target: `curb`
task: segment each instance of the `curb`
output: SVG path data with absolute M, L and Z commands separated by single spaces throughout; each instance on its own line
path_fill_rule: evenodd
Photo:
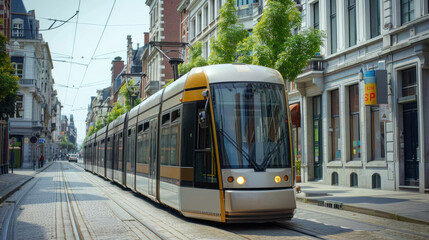
M 14 184 L 8 187 L 5 191 L 8 191 L 2 196 L 0 196 L 0 204 L 2 203 L 14 193 L 20 189 L 21 187 L 34 178 L 34 176 L 27 176 L 25 177 L 17 183 L 19 184 Z M 9 189 L 11 190 L 8 190 Z
M 374 216 L 390 219 L 406 222 L 425 225 L 429 225 L 429 222 L 402 216 L 392 213 L 371 209 L 353 206 L 347 204 L 341 203 L 337 204 L 341 206 L 340 207 L 335 209 L 343 210 L 353 212 Z M 325 202 L 330 202 L 332 201 L 327 201 L 307 198 L 303 197 L 296 197 L 296 201 L 297 200 L 304 203 L 316 205 L 321 206 L 325 206 Z

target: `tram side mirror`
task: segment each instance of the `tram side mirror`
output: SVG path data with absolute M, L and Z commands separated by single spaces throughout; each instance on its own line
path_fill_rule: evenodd
M 208 127 L 207 124 L 206 111 L 201 111 L 200 113 L 199 111 L 198 120 L 198 121 L 200 128 L 206 128 Z
M 202 95 L 206 100 L 205 107 L 204 111 L 200 111 L 198 117 L 198 121 L 201 128 L 206 128 L 208 127 L 207 120 L 207 116 L 208 116 L 207 112 L 208 102 L 209 102 L 208 95 L 209 95 L 208 90 L 204 90 L 202 93 Z

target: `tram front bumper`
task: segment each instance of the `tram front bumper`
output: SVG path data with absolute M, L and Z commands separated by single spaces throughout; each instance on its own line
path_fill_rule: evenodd
M 295 189 L 293 188 L 288 188 L 286 189 L 254 190 L 225 190 L 225 210 L 227 222 L 236 222 L 259 221 L 270 221 L 280 219 L 291 219 L 296 208 Z

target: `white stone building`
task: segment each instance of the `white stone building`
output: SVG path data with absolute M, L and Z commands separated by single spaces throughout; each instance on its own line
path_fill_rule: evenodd
M 429 188 L 429 115 L 429 95 L 423 93 L 429 90 L 429 27 L 428 0 L 365 0 L 361 1 L 349 0 L 344 1 L 332 0 L 307 0 L 301 2 L 303 19 L 302 28 L 313 27 L 326 31 L 327 38 L 318 58 L 313 59 L 305 70 L 289 88 L 289 101 L 291 105 L 294 127 L 294 150 L 298 160 L 302 160 L 301 177 L 303 181 L 318 181 L 327 184 L 367 188 L 378 188 L 392 190 L 409 189 L 426 193 Z M 378 70 L 387 70 L 387 86 L 388 102 L 391 112 L 389 122 L 381 122 L 379 116 L 380 109 L 378 105 L 371 107 L 364 104 L 364 84 L 359 75 L 359 71 Z

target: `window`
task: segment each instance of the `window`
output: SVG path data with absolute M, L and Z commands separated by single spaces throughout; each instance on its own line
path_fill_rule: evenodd
M 204 16 L 205 14 L 204 19 L 205 19 L 204 26 L 205 28 L 208 24 L 209 20 L 209 15 L 208 6 L 207 4 L 204 8 Z
M 374 173 L 372 176 L 372 188 L 375 189 L 381 189 L 381 178 L 379 174 L 378 173 Z
M 341 144 L 340 139 L 340 128 L 339 97 L 339 89 L 331 91 L 331 130 L 332 128 L 331 135 L 331 142 L 332 160 L 340 160 L 341 156 L 340 148 Z
M 357 38 L 356 19 L 356 0 L 348 0 L 348 19 L 349 43 L 349 47 L 356 45 Z
M 379 112 L 379 108 L 377 107 L 371 107 L 371 141 L 372 159 L 384 159 L 385 157 L 385 139 L 384 122 L 380 122 Z
M 11 62 L 13 66 L 15 69 L 15 75 L 22 79 L 23 75 L 23 66 L 24 58 L 22 57 L 12 57 L 11 60 Z
M 191 21 L 191 32 L 190 30 L 191 34 L 191 39 L 195 37 L 196 35 L 196 20 L 194 17 Z
M 337 28 L 336 9 L 336 0 L 330 0 L 330 28 L 331 50 L 331 54 L 336 53 L 337 49 Z
M 17 95 L 17 98 L 15 104 L 16 107 L 15 112 L 15 118 L 23 118 L 24 113 L 23 104 L 23 95 Z
M 416 94 L 417 87 L 416 76 L 416 70 L 415 68 L 411 68 L 411 69 L 404 70 L 401 72 L 402 82 L 402 97 L 411 96 Z
M 313 26 L 315 29 L 319 29 L 319 2 L 318 2 L 313 5 Z
M 369 4 L 370 10 L 370 37 L 373 38 L 379 35 L 380 35 L 381 31 L 380 30 L 380 9 L 379 0 L 370 0 Z
M 401 17 L 401 24 L 404 24 L 414 19 L 414 0 L 402 0 L 400 1 L 401 7 L 400 5 Z
M 359 112 L 359 86 L 360 85 L 356 84 L 349 87 L 349 98 L 350 120 L 350 136 L 351 154 L 351 158 L 352 160 L 356 159 L 360 159 L 361 152 L 360 143 L 360 135 Z
M 350 178 L 350 187 L 358 187 L 358 175 L 355 173 L 351 173 Z
M 331 176 L 331 185 L 334 185 L 338 186 L 339 185 L 338 174 L 337 172 L 333 172 Z
M 202 28 L 202 21 L 201 23 L 202 19 L 202 15 L 201 13 L 202 12 L 198 13 L 197 18 L 197 34 L 199 34 L 201 32 Z
M 216 7 L 215 4 L 215 0 L 211 0 L 211 5 L 210 3 L 211 11 L 211 21 L 213 21 L 216 15 L 216 10 L 215 12 Z
M 220 14 L 220 10 L 222 6 L 222 0 L 218 0 L 218 16 Z
M 19 18 L 17 18 L 12 21 L 12 37 L 24 37 L 24 20 Z

